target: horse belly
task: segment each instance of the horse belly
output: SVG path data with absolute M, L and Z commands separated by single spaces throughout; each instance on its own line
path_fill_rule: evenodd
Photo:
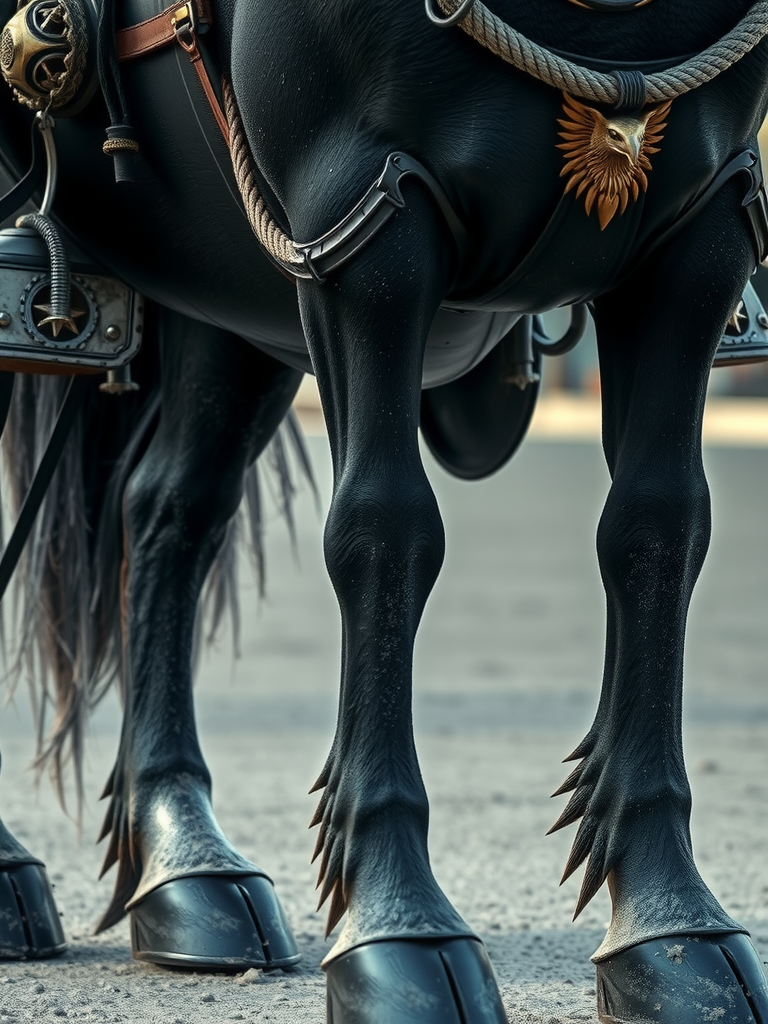
M 476 366 L 508 332 L 519 317 L 515 314 L 497 312 L 490 314 L 478 311 L 469 311 L 457 314 L 447 309 L 441 309 L 437 313 L 428 337 L 424 357 L 422 387 L 429 388 L 446 384 L 462 376 Z

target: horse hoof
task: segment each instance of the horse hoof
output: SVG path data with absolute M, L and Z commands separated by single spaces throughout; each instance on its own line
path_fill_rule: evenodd
M 721 1024 L 764 1024 L 768 1019 L 768 986 L 756 951 L 746 935 L 737 933 L 690 936 L 674 936 L 645 942 L 597 964 L 597 988 L 598 1018 L 605 1024 L 701 1024 L 712 1021 Z
M 0 868 L 0 959 L 22 960 L 52 957 L 60 954 L 67 948 L 59 915 L 44 867 L 40 864 L 23 864 Z
M 508 1024 L 490 963 L 482 943 L 472 938 L 443 939 L 395 939 L 370 942 L 351 949 L 330 962 L 327 967 L 327 1024 L 481 1024 Z
M 300 954 L 270 880 L 261 875 L 239 876 L 206 875 L 178 878 L 165 883 L 152 891 L 131 909 L 131 933 L 134 959 L 165 966 L 233 970 L 255 967 L 264 970 L 287 969 L 299 962 Z

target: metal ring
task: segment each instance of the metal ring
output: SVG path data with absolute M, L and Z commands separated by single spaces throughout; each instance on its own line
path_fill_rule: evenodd
M 57 154 L 53 134 L 55 121 L 46 110 L 37 112 L 35 119 L 43 140 L 46 154 L 47 166 L 47 172 L 45 190 L 43 200 L 38 212 L 45 217 L 50 213 L 56 188 L 58 171 Z
M 587 306 L 583 304 L 577 304 L 570 307 L 571 323 L 563 336 L 556 340 L 549 338 L 544 327 L 543 321 L 540 316 L 535 316 L 533 326 L 533 337 L 535 349 L 548 356 L 556 356 L 565 354 L 574 348 L 584 335 L 588 322 Z
M 425 0 L 425 7 L 428 18 L 435 25 L 442 28 L 447 28 L 453 26 L 468 15 L 476 0 L 462 0 L 459 6 L 454 13 L 444 18 L 439 17 L 434 13 L 431 0 Z

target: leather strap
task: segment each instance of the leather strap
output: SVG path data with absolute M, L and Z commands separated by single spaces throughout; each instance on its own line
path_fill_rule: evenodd
M 738 174 L 747 173 L 749 180 L 749 189 L 742 203 L 749 219 L 757 264 L 768 258 L 768 206 L 760 159 L 756 152 L 748 149 L 736 155 L 725 164 L 702 194 L 689 203 L 674 222 L 664 231 L 654 237 L 632 260 L 629 266 L 632 270 L 645 260 L 665 242 L 669 240 L 693 219 L 726 182 Z M 613 287 L 628 276 L 628 272 L 623 272 L 619 280 L 612 282 Z
M 229 147 L 229 126 L 216 95 L 204 64 L 195 33 L 191 32 L 187 34 L 179 34 L 175 37 L 187 54 L 200 82 L 211 110 L 225 142 Z
M 176 3 L 165 9 L 159 14 L 136 25 L 118 30 L 116 38 L 116 51 L 119 60 L 129 60 L 155 51 L 176 42 L 185 50 L 197 75 L 211 110 L 226 144 L 229 145 L 229 128 L 204 64 L 197 37 L 197 27 L 211 25 L 211 15 L 208 0 L 185 0 L 185 2 Z
M 0 560 L 0 597 L 1 601 L 28 538 L 41 504 L 60 459 L 68 437 L 89 386 L 88 378 L 84 376 L 73 376 L 70 382 L 48 444 L 26 496 L 14 530 Z M 3 375 L 2 389 L 3 395 L 3 404 L 10 404 L 11 391 L 13 380 L 12 375 Z
M 153 17 L 133 26 L 126 27 L 118 31 L 116 37 L 116 51 L 119 60 L 132 59 L 163 47 L 175 41 L 176 33 L 172 20 L 177 11 L 185 7 L 186 3 L 175 3 Z M 211 25 L 211 16 L 207 0 L 192 0 L 198 23 Z
M 6 423 L 10 409 L 13 389 L 15 378 L 15 374 L 11 372 L 0 372 L 0 436 L 2 436 Z

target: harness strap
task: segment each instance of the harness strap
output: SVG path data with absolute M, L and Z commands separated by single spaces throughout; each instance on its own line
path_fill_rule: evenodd
M 413 176 L 424 184 L 438 205 L 456 245 L 459 264 L 467 248 L 467 234 L 463 224 L 455 213 L 446 194 L 437 180 L 419 161 L 400 151 L 388 155 L 382 173 L 354 208 L 326 234 L 309 243 L 294 243 L 297 254 L 302 257 L 305 269 L 304 273 L 294 267 L 288 268 L 296 276 L 312 277 L 322 284 L 328 274 L 348 261 L 370 240 L 398 209 L 406 205 L 400 190 L 400 182 L 407 176 Z
M 172 20 L 174 16 L 184 8 L 186 4 L 175 3 L 156 15 L 140 23 L 119 30 L 116 35 L 116 51 L 119 60 L 129 59 L 149 53 L 174 41 L 175 37 L 175 30 Z M 206 0 L 191 0 L 200 25 L 212 25 L 212 17 Z
M 736 155 L 724 165 L 706 189 L 686 207 L 675 221 L 659 234 L 632 259 L 631 268 L 635 267 L 645 260 L 664 243 L 675 235 L 694 218 L 727 181 L 739 174 L 747 174 L 749 186 L 742 204 L 750 224 L 756 263 L 761 263 L 768 258 L 768 200 L 759 156 L 754 151 L 747 149 Z M 622 274 L 622 281 L 626 275 Z
M 116 33 L 116 51 L 119 61 L 128 60 L 151 53 L 175 42 L 179 44 L 187 54 L 200 82 L 213 115 L 225 141 L 229 145 L 229 128 L 204 64 L 197 39 L 197 26 L 211 26 L 212 20 L 208 0 L 186 0 L 182 3 L 175 3 L 157 15 L 138 24 L 121 29 Z
M 54 473 L 58 465 L 69 434 L 90 385 L 87 376 L 72 376 L 48 444 L 28 491 L 12 534 L 0 560 L 0 597 L 1 601 L 34 524 L 35 519 Z M 5 416 L 7 416 L 13 382 L 13 374 L 3 374 L 2 379 L 0 403 Z

